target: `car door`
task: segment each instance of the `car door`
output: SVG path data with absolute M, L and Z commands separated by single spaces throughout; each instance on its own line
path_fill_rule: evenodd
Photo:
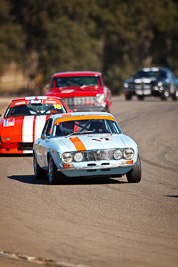
M 39 164 L 42 168 L 47 170 L 48 169 L 48 165 L 47 154 L 49 150 L 50 136 L 52 128 L 53 121 L 50 117 L 46 122 L 46 123 L 42 132 L 42 137 L 38 145 L 39 147 L 38 151 L 39 153 Z

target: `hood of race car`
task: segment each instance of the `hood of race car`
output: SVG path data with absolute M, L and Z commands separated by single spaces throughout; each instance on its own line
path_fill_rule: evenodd
M 4 118 L 1 122 L 1 135 L 4 140 L 8 140 L 8 139 L 12 141 L 17 139 L 18 141 L 27 142 L 33 142 L 38 138 L 40 137 L 43 128 L 45 123 L 48 116 L 20 116 L 18 117 Z
M 62 149 L 64 153 L 64 151 L 78 151 L 91 150 L 102 149 L 100 150 L 107 149 L 113 149 L 120 148 L 131 147 L 135 146 L 135 142 L 129 137 L 125 135 L 121 134 L 120 135 L 102 134 L 93 134 L 91 135 L 83 135 L 73 136 L 65 138 L 55 138 L 55 140 L 53 140 L 55 145 L 59 144 L 59 150 Z

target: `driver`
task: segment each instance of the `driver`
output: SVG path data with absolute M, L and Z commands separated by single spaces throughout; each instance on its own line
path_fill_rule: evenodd
M 74 132 L 74 129 L 75 121 L 68 121 L 60 123 L 60 128 L 61 132 L 65 133 L 66 135 L 70 134 Z

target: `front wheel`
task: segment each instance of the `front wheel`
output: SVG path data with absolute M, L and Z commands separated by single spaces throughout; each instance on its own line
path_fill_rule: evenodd
M 48 173 L 49 179 L 49 183 L 52 184 L 57 184 L 58 180 L 58 177 L 57 168 L 51 156 L 49 156 L 48 169 L 49 175 Z
M 105 108 L 104 112 L 106 112 L 110 113 L 110 111 L 108 106 L 108 104 Z
M 129 171 L 126 175 L 127 179 L 129 183 L 139 183 L 141 180 L 141 163 L 139 155 L 138 157 L 138 164 L 133 166 L 132 170 Z
M 125 94 L 125 100 L 131 100 L 132 99 L 132 95 L 130 94 Z
M 168 90 L 166 89 L 164 90 L 163 91 L 161 96 L 161 100 L 166 101 L 168 100 L 169 94 Z
M 144 96 L 143 95 L 139 95 L 138 98 L 138 100 L 144 100 Z
M 34 172 L 36 179 L 42 179 L 46 178 L 46 173 L 44 173 L 37 162 L 37 159 L 35 153 L 33 153 L 33 162 Z
M 177 101 L 178 99 L 178 89 L 176 89 L 176 90 L 172 95 L 172 99 L 173 101 Z
M 67 181 L 67 178 L 61 173 L 57 171 L 57 168 L 54 162 L 52 157 L 50 155 L 49 157 L 48 165 L 49 179 L 49 183 L 52 184 L 62 184 Z

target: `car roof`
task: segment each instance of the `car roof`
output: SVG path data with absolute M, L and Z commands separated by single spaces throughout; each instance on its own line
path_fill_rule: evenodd
M 80 117 L 84 116 L 82 117 L 89 116 L 110 116 L 114 118 L 114 117 L 111 113 L 105 112 L 73 112 L 69 113 L 57 114 L 51 116 L 50 118 L 55 119 L 60 118 L 71 117 L 69 118 L 73 117 L 77 117 L 75 116 L 79 117 L 80 115 Z
M 55 103 L 59 104 L 63 106 L 63 102 L 61 101 L 62 99 L 58 97 L 44 96 L 29 96 L 27 97 L 23 97 L 14 99 L 10 102 L 9 107 L 12 107 L 16 105 L 21 105 L 28 104 L 29 101 L 42 101 L 46 103 L 47 105 L 47 102 L 52 103 L 52 100 L 54 104 Z
M 69 72 L 60 72 L 53 74 L 52 78 L 53 77 L 66 76 L 72 76 L 70 75 L 75 76 L 79 76 L 77 75 L 83 76 L 87 75 L 88 76 L 101 76 L 101 73 L 100 72 L 92 71 L 73 71 Z
M 140 69 L 136 72 L 142 71 L 146 71 L 144 72 L 151 71 L 168 71 L 170 70 L 166 68 L 156 67 L 146 67 L 141 69 Z
M 22 97 L 13 99 L 12 102 L 14 101 L 18 102 L 16 101 L 29 100 L 38 100 L 42 99 L 55 100 L 61 100 L 61 98 L 53 96 L 25 96 L 27 97 Z

